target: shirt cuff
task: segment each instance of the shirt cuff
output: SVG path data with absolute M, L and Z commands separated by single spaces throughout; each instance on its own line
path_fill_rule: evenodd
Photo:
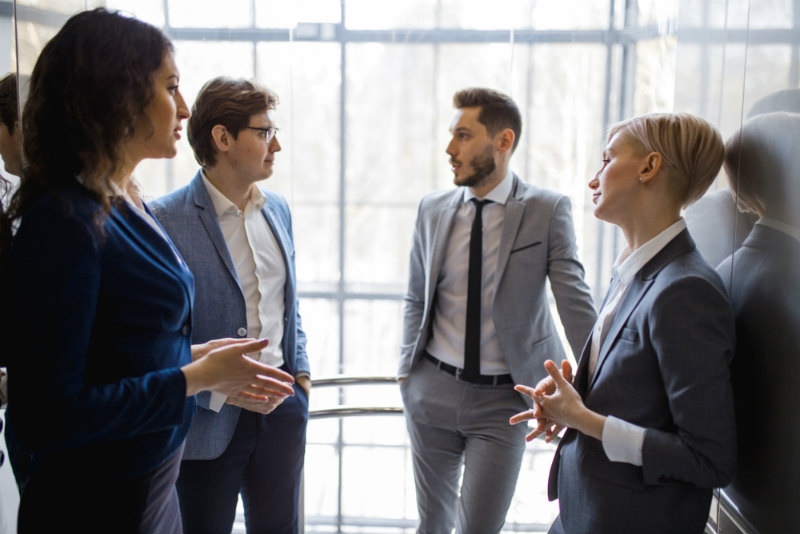
M 604 424 L 602 434 L 602 444 L 605 453 L 612 462 L 624 462 L 638 466 L 642 466 L 642 449 L 646 429 L 612 416 L 608 416 Z

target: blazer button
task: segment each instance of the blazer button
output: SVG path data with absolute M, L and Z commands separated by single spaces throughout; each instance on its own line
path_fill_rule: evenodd
M 191 330 L 189 326 L 188 325 L 184 325 L 181 329 L 181 331 L 182 335 L 187 336 L 189 336 L 191 332 Z
M 243 327 L 241 327 L 237 330 L 237 334 L 241 337 L 245 337 L 247 333 L 247 329 Z

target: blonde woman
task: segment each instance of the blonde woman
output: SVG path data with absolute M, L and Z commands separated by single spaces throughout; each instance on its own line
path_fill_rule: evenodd
M 620 227 L 628 245 L 614 265 L 614 277 L 573 379 L 568 362 L 560 369 L 551 361 L 544 363 L 549 375 L 534 388 L 518 385 L 516 389 L 534 399 L 534 408 L 511 417 L 512 424 L 536 418 L 539 425 L 527 436 L 528 441 L 544 433 L 549 442 L 563 427 L 568 427 L 557 449 L 549 479 L 548 496 L 559 499 L 560 513 L 549 532 L 702 532 L 708 515 L 713 488 L 729 483 L 736 459 L 734 410 L 729 372 L 734 345 L 734 321 L 721 279 L 697 251 L 679 211 L 702 195 L 717 175 L 725 153 L 720 134 L 704 120 L 687 114 L 657 114 L 636 117 L 610 127 L 601 169 L 591 181 L 595 216 Z

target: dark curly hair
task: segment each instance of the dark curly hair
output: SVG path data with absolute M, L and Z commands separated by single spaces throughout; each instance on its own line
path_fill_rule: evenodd
M 17 77 L 15 73 L 9 73 L 0 80 L 0 122 L 6 126 L 10 133 L 13 133 L 18 118 Z
M 5 126 L 12 135 L 17 127 L 18 117 L 17 78 L 16 73 L 9 73 L 0 80 L 0 123 Z M 8 181 L 0 174 L 0 198 L 4 197 L 9 187 Z M 0 217 L 2 217 L 2 204 L 0 204 Z M 0 226 L 4 222 L 0 220 Z M 2 242 L 2 237 L 0 237 L 0 242 Z
M 110 208 L 107 193 L 111 176 L 124 165 L 123 144 L 134 134 L 134 125 L 144 116 L 144 109 L 152 99 L 152 78 L 168 52 L 173 52 L 173 45 L 160 30 L 144 22 L 101 8 L 72 16 L 42 50 L 31 75 L 29 95 L 22 115 L 23 151 L 25 162 L 24 177 L 10 204 L 9 215 L 11 221 L 20 217 L 38 198 L 63 185 L 79 183 L 103 206 L 102 214 L 107 214 Z

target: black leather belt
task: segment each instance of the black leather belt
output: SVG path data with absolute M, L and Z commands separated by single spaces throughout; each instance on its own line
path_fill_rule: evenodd
M 499 385 L 512 384 L 513 380 L 510 374 L 494 375 L 479 375 L 475 378 L 469 379 L 463 376 L 463 369 L 458 368 L 441 361 L 425 351 L 424 357 L 438 367 L 438 369 L 454 376 L 459 380 L 480 385 Z

